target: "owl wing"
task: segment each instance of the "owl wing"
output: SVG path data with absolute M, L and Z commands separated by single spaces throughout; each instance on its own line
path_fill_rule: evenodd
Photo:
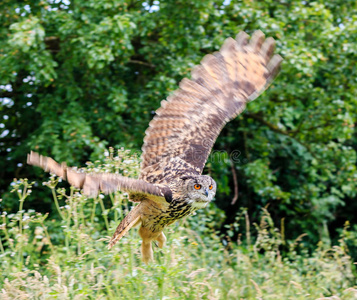
M 180 163 L 171 167 L 175 169 L 182 167 L 192 169 L 201 174 L 212 147 L 221 130 L 227 122 L 233 119 L 245 109 L 246 103 L 255 99 L 265 90 L 278 72 L 282 58 L 278 55 L 274 55 L 275 42 L 273 38 L 266 38 L 261 31 L 255 31 L 250 40 L 248 35 L 244 32 L 239 33 L 235 39 L 227 38 L 219 52 L 204 57 L 199 65 L 192 70 L 192 79 L 183 79 L 175 92 L 165 100 L 161 101 L 161 107 L 156 111 L 156 115 L 149 125 L 144 140 L 141 169 L 143 174 L 148 170 L 152 169 L 163 160 L 175 162 L 179 159 Z M 149 182 L 155 182 L 154 178 Z
M 122 176 L 118 174 L 102 173 L 95 173 L 91 174 L 77 171 L 73 168 L 69 167 L 64 163 L 60 164 L 51 158 L 40 155 L 37 153 L 32 151 L 28 155 L 27 162 L 28 164 L 40 167 L 46 171 L 57 175 L 68 181 L 74 187 L 82 189 L 84 194 L 91 197 L 96 197 L 101 192 L 107 194 L 119 190 L 156 196 L 165 198 L 166 201 L 170 202 L 172 198 L 172 194 L 169 187 L 162 185 L 157 185 L 149 183 L 143 180 L 135 179 Z M 150 199 L 156 199 L 154 197 Z

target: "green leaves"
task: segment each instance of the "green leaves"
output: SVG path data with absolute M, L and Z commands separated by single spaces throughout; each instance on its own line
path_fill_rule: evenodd
M 8 78 L 11 76 L 8 72 L 12 72 L 13 74 L 21 70 L 21 63 L 26 71 L 33 76 L 33 80 L 39 84 L 46 86 L 52 83 L 57 77 L 55 69 L 58 65 L 58 63 L 52 59 L 50 52 L 46 51 L 45 38 L 45 30 L 41 23 L 40 19 L 36 17 L 28 17 L 19 22 L 14 23 L 9 27 L 10 31 L 8 35 L 7 45 L 5 44 L 6 53 L 0 57 L 3 58 L 3 62 L 11 68 L 2 69 L 3 76 Z M 5 81 L 4 83 L 10 83 Z
M 247 182 L 252 190 L 259 195 L 263 200 L 263 204 L 270 200 L 280 200 L 289 199 L 290 193 L 282 191 L 280 187 L 276 183 L 277 178 L 274 176 L 274 172 L 269 167 L 269 161 L 266 159 L 258 159 L 244 166 L 244 173 L 247 178 Z
M 294 237 L 306 228 L 316 240 L 326 218 L 342 224 L 346 218 L 354 220 L 353 210 L 357 208 L 355 201 L 357 186 L 356 170 L 357 74 L 355 63 L 357 54 L 356 3 L 341 1 L 288 2 L 284 1 L 167 1 L 155 2 L 113 0 L 109 1 L 86 0 L 70 1 L 33 1 L 27 2 L 3 0 L 0 5 L 2 13 L 0 17 L 0 127 L 4 132 L 0 142 L 0 191 L 4 192 L 13 177 L 33 176 L 34 170 L 25 166 L 26 153 L 32 149 L 79 166 L 89 159 L 102 159 L 105 146 L 122 147 L 137 150 L 141 148 L 145 131 L 161 101 L 174 91 L 182 77 L 190 77 L 190 72 L 205 54 L 217 51 L 228 36 L 234 37 L 241 29 L 250 34 L 257 29 L 276 39 L 277 50 L 284 58 L 281 73 L 265 93 L 249 105 L 245 113 L 225 127 L 213 150 L 241 153 L 239 162 L 235 161 L 233 167 L 237 172 L 237 181 L 233 179 L 231 162 L 209 163 L 207 169 L 220 185 L 216 203 L 227 212 L 227 222 L 234 219 L 240 205 L 248 207 L 252 218 L 256 218 L 255 209 L 268 204 L 274 207 L 274 218 L 289 217 L 287 232 Z M 235 207 L 230 206 L 237 185 L 239 197 Z M 350 205 L 349 210 L 341 205 L 345 202 Z
M 31 47 L 35 47 L 39 45 L 43 42 L 45 34 L 45 29 L 41 26 L 39 18 L 33 17 L 17 23 L 13 23 L 10 27 L 11 32 L 12 30 L 12 35 L 9 39 L 9 44 L 15 48 L 19 48 L 22 52 L 28 52 Z

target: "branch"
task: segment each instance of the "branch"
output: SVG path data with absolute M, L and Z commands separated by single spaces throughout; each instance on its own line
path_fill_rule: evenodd
M 49 42 L 55 40 L 59 40 L 59 37 L 53 36 L 48 36 L 44 38 L 45 42 Z
M 285 135 L 289 135 L 289 133 L 288 131 L 284 131 L 280 129 L 275 125 L 266 121 L 264 118 L 259 115 L 254 113 L 246 112 L 245 115 L 256 120 L 265 125 L 272 130 L 278 133 Z
M 314 129 L 326 127 L 330 125 L 332 125 L 332 123 L 328 121 L 329 122 L 327 122 L 324 124 L 314 126 L 304 129 L 308 131 L 309 131 Z M 297 130 L 293 131 L 288 131 L 292 133 L 296 133 L 299 131 Z
M 231 163 L 231 169 L 233 177 L 234 189 L 234 196 L 231 202 L 231 205 L 234 205 L 238 199 L 238 183 L 237 176 L 233 161 Z
M 16 93 L 7 91 L 3 91 L 1 92 L 0 93 L 0 98 L 10 98 L 14 97 L 14 94 Z
M 128 62 L 130 63 L 143 65 L 147 66 L 151 68 L 156 68 L 156 66 L 152 64 L 145 62 L 137 60 L 129 60 Z
M 258 114 L 251 113 L 246 111 L 246 115 L 251 118 L 257 120 L 268 127 L 272 130 L 281 134 L 286 135 L 287 135 L 294 138 L 296 134 L 300 132 L 303 124 L 305 120 L 305 118 L 304 117 L 298 125 L 298 128 L 294 130 L 288 130 L 286 131 L 282 130 L 275 125 L 267 121 L 262 117 Z M 309 127 L 304 129 L 305 131 L 309 131 L 314 129 L 326 127 L 332 124 L 329 120 L 326 123 L 314 126 Z
M 293 133 L 294 136 L 296 136 L 299 131 L 300 133 L 300 130 L 302 126 L 306 119 L 306 115 L 302 117 L 301 120 L 298 125 L 297 129 L 295 131 L 291 131 L 289 132 Z
M 278 127 L 271 123 L 267 122 L 264 118 L 257 114 L 247 112 L 246 114 L 247 116 L 256 120 L 260 122 L 265 125 L 273 131 L 278 133 L 289 137 L 293 139 L 307 149 L 310 154 L 317 160 L 319 161 L 321 160 L 317 157 L 316 157 L 315 153 L 311 150 L 310 145 L 306 144 L 295 137 L 295 135 L 290 134 L 296 132 L 294 131 L 285 131 L 278 128 Z M 316 127 L 317 126 L 313 127 L 316 128 Z

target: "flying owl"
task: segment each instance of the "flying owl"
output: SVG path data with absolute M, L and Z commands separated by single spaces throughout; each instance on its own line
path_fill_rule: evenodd
M 277 74 L 282 58 L 274 53 L 275 42 L 273 38 L 265 38 L 261 31 L 255 31 L 251 38 L 244 32 L 240 32 L 235 39 L 227 38 L 220 50 L 212 55 L 206 55 L 198 66 L 193 69 L 191 79 L 183 79 L 174 93 L 162 102 L 147 130 L 142 149 L 141 173 L 138 179 L 125 177 L 117 174 L 99 173 L 81 173 L 63 163 L 59 164 L 52 159 L 32 152 L 28 156 L 28 164 L 38 166 L 65 179 L 72 185 L 83 190 L 84 194 L 95 198 L 100 192 L 109 193 L 120 190 L 129 192 L 129 200 L 138 203 L 120 223 L 109 243 L 109 248 L 113 247 L 133 226 L 140 225 L 139 233 L 142 239 L 141 250 L 143 262 L 147 263 L 153 259 L 152 241 L 157 241 L 159 247 L 163 247 L 166 241 L 163 229 L 177 220 L 190 214 L 196 210 L 205 207 L 214 198 L 217 187 L 215 181 L 209 176 L 201 174 L 212 147 L 222 128 L 244 110 L 247 103 L 258 97 L 267 87 Z

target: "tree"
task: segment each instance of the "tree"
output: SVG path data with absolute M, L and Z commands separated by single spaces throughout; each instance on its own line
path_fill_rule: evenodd
M 254 220 L 259 207 L 269 205 L 275 219 L 287 218 L 286 227 L 290 237 L 294 237 L 304 230 L 316 238 L 318 230 L 322 236 L 328 223 L 335 220 L 355 219 L 350 206 L 356 209 L 355 201 L 357 177 L 356 166 L 356 85 L 357 71 L 355 65 L 357 49 L 356 6 L 354 1 L 209 1 L 97 1 L 93 0 L 59 1 L 16 1 L 4 0 L 1 5 L 0 58 L 1 140 L 0 148 L 1 192 L 5 192 L 13 177 L 46 176 L 25 165 L 26 153 L 32 149 L 70 164 L 83 165 L 86 160 L 100 159 L 107 146 L 140 149 L 145 130 L 161 100 L 165 98 L 201 59 L 203 55 L 219 49 L 224 39 L 242 30 L 252 33 L 257 28 L 277 40 L 277 50 L 285 58 L 281 73 L 270 89 L 256 101 L 250 104 L 244 114 L 225 127 L 214 149 L 229 151 L 226 160 L 211 159 L 206 169 L 219 181 L 220 191 L 217 196 L 217 205 L 226 210 L 229 223 L 240 206 L 247 206 Z M 236 160 L 227 160 L 231 153 L 241 153 Z M 231 200 L 239 196 L 232 210 Z

